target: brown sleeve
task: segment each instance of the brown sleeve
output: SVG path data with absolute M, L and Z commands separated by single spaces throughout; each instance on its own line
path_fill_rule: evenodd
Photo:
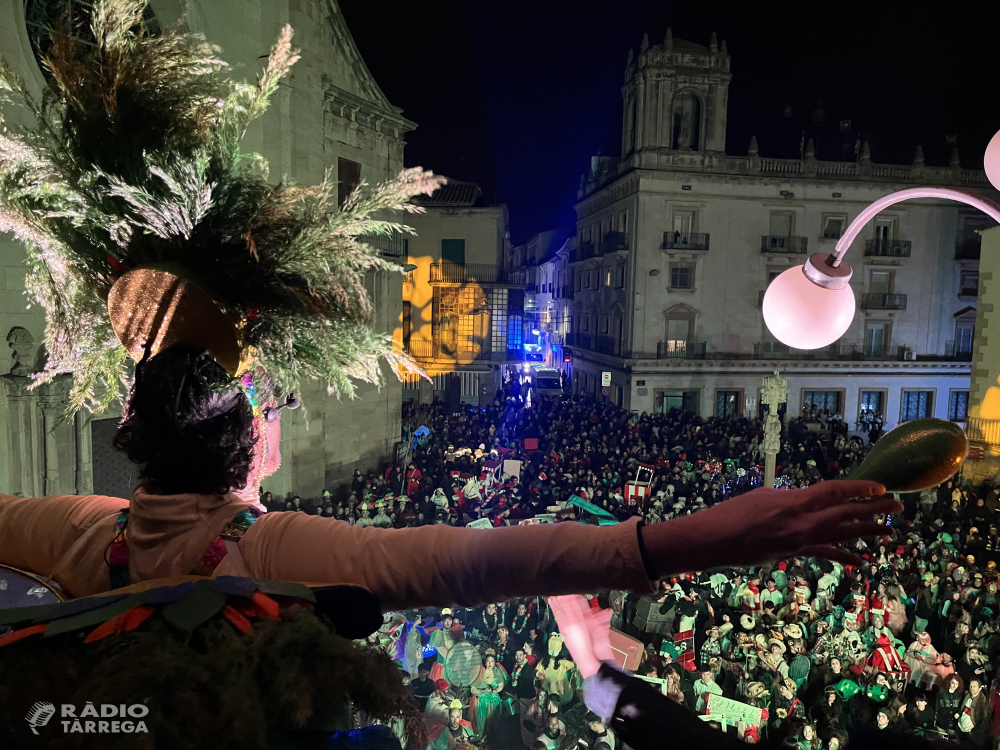
M 92 527 L 130 505 L 128 500 L 95 495 L 81 496 L 54 496 L 38 498 L 22 498 L 0 494 L 0 563 L 27 570 L 43 576 L 50 576 L 82 536 Z
M 402 529 L 359 528 L 341 521 L 298 513 L 269 513 L 255 523 L 242 538 L 239 549 L 251 575 L 269 579 L 363 586 L 378 596 L 384 610 L 456 605 L 469 607 L 529 595 L 552 595 L 593 592 L 614 588 L 626 588 L 649 594 L 653 589 L 644 569 L 636 519 L 616 526 L 600 527 L 573 522 L 487 529 L 470 529 L 439 525 Z

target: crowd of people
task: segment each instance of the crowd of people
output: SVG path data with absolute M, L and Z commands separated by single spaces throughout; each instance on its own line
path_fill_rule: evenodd
M 957 479 L 931 491 L 907 497 L 904 517 L 890 519 L 890 537 L 855 541 L 851 549 L 865 564 L 845 567 L 829 560 L 787 559 L 756 569 L 716 569 L 661 581 L 652 597 L 621 591 L 591 592 L 591 606 L 613 610 L 612 627 L 638 651 L 634 672 L 672 698 L 743 741 L 812 750 L 843 748 L 854 726 L 954 739 L 974 747 L 994 747 L 995 672 L 1000 654 L 997 557 L 1000 493 L 988 485 L 972 486 Z M 414 436 L 409 464 L 353 477 L 352 484 L 314 500 L 263 498 L 268 508 L 333 516 L 359 526 L 401 527 L 435 523 L 482 526 L 573 521 L 613 523 L 641 513 L 648 524 L 696 512 L 761 484 L 763 421 L 744 418 L 702 418 L 687 411 L 633 415 L 609 403 L 557 398 L 523 405 L 507 386 L 493 405 L 451 412 L 443 405 L 406 404 L 404 418 Z M 620 748 L 620 740 L 582 702 L 581 681 L 544 598 L 495 603 L 475 610 L 430 610 L 387 614 L 383 628 L 368 641 L 397 660 L 430 727 L 433 749 L 446 750 L 465 745 L 553 750 L 584 740 L 591 747 Z M 786 424 L 777 463 L 782 486 L 798 487 L 843 476 L 867 453 L 866 441 L 834 418 L 820 425 L 806 413 Z

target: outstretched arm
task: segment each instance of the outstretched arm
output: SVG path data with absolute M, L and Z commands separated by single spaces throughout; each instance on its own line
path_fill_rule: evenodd
M 103 496 L 53 496 L 37 498 L 23 498 L 0 494 L 0 563 L 58 580 L 62 587 L 73 596 L 85 596 L 106 590 L 109 585 L 108 567 L 103 561 L 104 549 L 113 536 L 114 522 L 121 510 L 129 506 L 128 500 Z
M 901 511 L 900 503 L 884 497 L 857 503 L 850 498 L 880 496 L 884 490 L 874 482 L 825 482 L 804 490 L 756 490 L 689 517 L 644 527 L 634 520 L 616 526 L 600 527 L 570 522 L 482 530 L 439 525 L 408 529 L 356 528 L 332 519 L 293 513 L 268 514 L 253 525 L 240 542 L 240 551 L 251 575 L 270 579 L 361 585 L 378 595 L 385 610 L 458 604 L 467 607 L 529 595 L 554 595 L 622 588 L 651 593 L 651 578 L 722 565 L 750 564 L 798 553 L 851 561 L 851 556 L 829 545 L 843 539 L 880 533 L 884 528 L 872 522 L 872 515 Z
M 529 595 L 543 595 L 600 590 L 614 587 L 650 591 L 652 587 L 643 562 L 637 521 L 606 528 L 572 522 L 491 529 L 458 528 L 442 525 L 402 529 L 357 528 L 332 519 L 296 513 L 272 513 L 258 520 L 241 539 L 239 548 L 250 575 L 271 579 L 360 585 L 377 594 L 385 610 L 457 605 L 468 607 Z

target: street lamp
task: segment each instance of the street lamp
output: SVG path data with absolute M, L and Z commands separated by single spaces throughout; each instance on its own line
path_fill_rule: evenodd
M 805 264 L 788 269 L 771 282 L 765 294 L 762 307 L 765 323 L 772 334 L 781 342 L 798 349 L 817 349 L 833 343 L 846 333 L 853 319 L 855 308 L 854 294 L 849 285 L 853 270 L 842 260 L 851 244 L 870 219 L 889 206 L 902 201 L 919 198 L 942 198 L 964 203 L 979 209 L 1000 224 L 1000 205 L 969 192 L 939 187 L 918 187 L 892 193 L 872 203 L 854 220 L 837 243 L 834 253 L 817 253 L 810 256 Z M 1000 134 L 989 144 L 995 153 L 988 148 L 985 161 L 988 175 L 995 186 L 1000 182 L 1000 138 Z

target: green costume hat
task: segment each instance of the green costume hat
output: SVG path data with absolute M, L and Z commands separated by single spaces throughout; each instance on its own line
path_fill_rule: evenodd
M 678 649 L 676 647 L 671 641 L 664 639 L 661 644 L 660 649 L 660 656 L 668 656 L 672 659 L 676 659 L 679 653 Z
M 833 686 L 837 693 L 843 701 L 848 701 L 860 692 L 861 688 L 856 682 L 845 678 Z

